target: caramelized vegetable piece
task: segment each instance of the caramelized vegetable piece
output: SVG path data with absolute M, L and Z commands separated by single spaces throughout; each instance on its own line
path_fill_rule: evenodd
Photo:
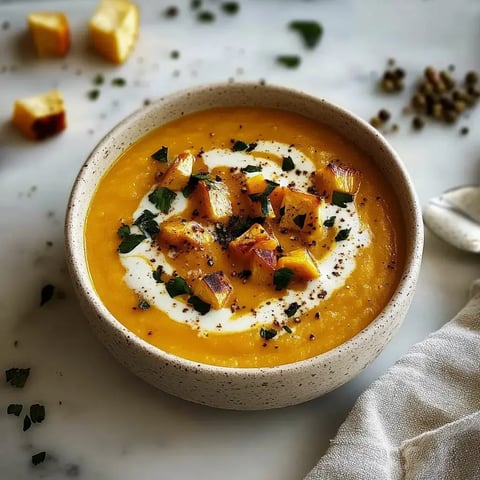
M 161 186 L 168 188 L 173 191 L 179 191 L 186 187 L 192 173 L 192 170 L 195 159 L 194 155 L 188 152 L 183 152 L 177 156 L 165 173 L 161 180 L 160 185 Z
M 255 223 L 245 232 L 233 241 L 231 241 L 228 247 L 231 251 L 241 257 L 246 259 L 253 249 L 274 250 L 278 247 L 279 244 L 276 238 L 272 236 L 259 224 Z
M 200 223 L 179 218 L 173 218 L 162 223 L 160 230 L 160 238 L 170 246 L 174 246 L 180 250 L 188 250 L 192 248 L 206 248 L 213 240 L 213 238 L 209 231 L 204 228 Z
M 232 215 L 232 205 L 231 205 L 229 192 L 227 186 L 221 182 L 209 182 L 201 180 L 196 189 L 200 199 L 200 204 L 199 206 L 203 214 L 211 220 L 223 220 Z
M 194 281 L 192 286 L 194 293 L 204 301 L 211 305 L 215 309 L 220 309 L 226 304 L 233 290 L 232 286 L 228 279 L 225 277 L 224 273 L 220 271 L 205 276 L 201 279 L 198 279 Z
M 273 274 L 277 265 L 277 260 L 275 251 L 271 250 L 253 248 L 252 251 L 251 270 L 252 274 L 252 280 L 261 284 L 272 284 Z
M 267 184 L 262 174 L 260 174 L 255 176 L 247 178 L 246 183 L 247 191 L 249 195 L 254 194 L 261 194 L 267 188 Z M 273 218 L 276 216 L 269 196 L 266 201 L 266 208 L 269 214 L 262 213 L 262 207 L 260 202 L 251 201 L 251 217 L 260 217 Z
M 301 248 L 289 252 L 286 256 L 282 257 L 278 260 L 278 269 L 283 268 L 289 268 L 294 272 L 295 278 L 303 280 L 311 280 L 319 277 L 320 274 L 316 265 L 312 257 L 307 249 Z
M 59 91 L 54 90 L 44 94 L 18 100 L 15 101 L 12 122 L 23 134 L 32 139 L 38 140 L 43 139 L 58 133 L 66 128 L 66 122 L 65 109 L 62 97 Z
M 353 195 L 357 193 L 360 186 L 361 178 L 361 173 L 356 169 L 335 163 L 329 163 L 325 168 L 316 174 L 315 180 L 317 191 L 326 195 L 331 195 L 333 191 L 337 191 Z
M 67 18 L 63 13 L 57 12 L 40 12 L 36 13 L 30 13 L 27 18 L 28 27 L 37 53 L 41 57 L 54 56 L 63 56 L 67 54 L 70 46 L 70 31 Z

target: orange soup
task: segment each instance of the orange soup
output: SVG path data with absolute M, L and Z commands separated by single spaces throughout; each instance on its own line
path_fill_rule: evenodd
M 213 109 L 191 114 L 155 129 L 128 148 L 102 178 L 92 199 L 85 227 L 87 260 L 93 285 L 109 311 L 134 334 L 162 350 L 198 362 L 227 367 L 268 367 L 299 361 L 330 350 L 355 336 L 378 315 L 391 297 L 399 281 L 404 261 L 405 242 L 400 208 L 390 186 L 369 158 L 330 128 L 298 115 L 274 109 L 234 107 Z

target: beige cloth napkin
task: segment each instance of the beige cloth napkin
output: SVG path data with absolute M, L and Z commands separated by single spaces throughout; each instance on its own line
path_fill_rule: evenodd
M 328 450 L 304 480 L 480 480 L 480 279 L 473 284 L 471 300 L 455 318 L 413 348 L 360 396 L 351 412 L 332 441 Z

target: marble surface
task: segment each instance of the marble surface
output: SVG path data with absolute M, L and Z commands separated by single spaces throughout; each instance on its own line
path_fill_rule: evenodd
M 414 132 L 401 112 L 416 78 L 428 63 L 442 68 L 454 63 L 459 76 L 469 69 L 479 69 L 480 3 L 476 0 L 408 0 L 387 3 L 381 0 L 243 1 L 239 14 L 229 17 L 219 12 L 219 2 L 203 0 L 204 6 L 218 14 L 213 24 L 198 24 L 187 2 L 142 2 L 142 28 L 137 48 L 127 64 L 115 68 L 95 56 L 87 46 L 86 22 L 96 3 L 90 0 L 60 1 L 0 2 L 0 368 L 31 367 L 30 379 L 22 390 L 0 382 L 0 479 L 81 479 L 210 479 L 290 480 L 302 478 L 322 454 L 359 394 L 414 343 L 449 320 L 465 302 L 469 283 L 479 275 L 480 256 L 457 251 L 428 233 L 418 289 L 407 319 L 390 345 L 368 369 L 344 387 L 309 403 L 277 411 L 257 412 L 229 412 L 193 405 L 157 391 L 119 366 L 95 339 L 83 319 L 66 273 L 63 246 L 63 218 L 68 195 L 76 174 L 91 149 L 108 130 L 145 101 L 188 86 L 215 81 L 260 81 L 292 86 L 333 101 L 368 119 L 381 107 L 388 107 L 401 129 L 387 137 L 403 159 L 415 183 L 421 203 L 455 185 L 480 182 L 480 112 L 477 107 L 454 128 L 430 124 L 421 133 Z M 24 140 L 9 122 L 14 99 L 48 90 L 58 86 L 64 94 L 68 110 L 68 128 L 62 135 L 39 144 Z M 64 60 L 39 60 L 33 55 L 25 33 L 25 15 L 33 9 L 59 9 L 68 14 L 73 34 L 72 52 Z M 377 93 L 375 83 L 391 56 L 407 71 L 406 92 L 395 97 Z M 291 19 L 318 19 L 326 28 L 318 48 L 306 52 L 297 36 L 285 27 Z M 46 405 L 46 420 L 23 433 L 21 418 L 5 414 L 9 403 Z M 304 60 L 299 69 L 288 70 L 274 63 L 276 54 L 300 53 Z M 89 101 L 86 95 L 97 72 L 107 78 L 97 101 Z M 40 288 L 48 282 L 56 286 L 54 298 L 40 308 Z M 163 10 L 173 3 L 179 4 L 180 15 L 173 19 L 164 19 Z M 36 467 L 30 465 L 31 454 L 45 450 L 48 460 Z M 109 84 L 112 78 L 124 77 L 128 84 L 122 88 Z M 461 137 L 459 126 L 469 126 L 470 134 Z M 169 58 L 172 50 L 180 51 L 179 59 Z

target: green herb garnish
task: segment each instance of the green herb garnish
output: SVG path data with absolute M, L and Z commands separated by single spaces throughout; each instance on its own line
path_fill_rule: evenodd
M 252 151 L 256 148 L 258 144 L 253 142 L 251 143 L 249 143 L 247 148 L 246 151 L 248 153 Z
M 347 207 L 346 203 L 349 203 L 353 201 L 353 195 L 349 194 L 350 193 L 343 192 L 333 191 L 332 198 L 332 204 L 336 205 L 342 208 L 346 208 Z
M 7 414 L 11 414 L 16 416 L 18 417 L 22 411 L 23 407 L 23 405 L 19 404 L 9 404 L 7 408 Z
M 273 338 L 277 335 L 277 331 L 274 329 L 266 329 L 262 327 L 260 330 L 260 337 L 266 340 L 269 340 Z
M 190 4 L 191 8 L 192 9 L 196 9 L 200 8 L 201 4 L 202 4 L 201 0 L 192 0 Z
M 12 368 L 5 371 L 7 383 L 18 388 L 23 388 L 29 375 L 30 368 L 22 369 L 24 368 Z
M 225 13 L 230 15 L 235 14 L 239 11 L 240 5 L 236 2 L 225 2 L 221 4 L 221 8 Z
M 153 192 L 149 194 L 148 198 L 150 202 L 154 204 L 158 210 L 165 214 L 169 213 L 171 206 L 177 195 L 176 193 L 169 189 L 165 187 L 157 187 Z
M 159 265 L 152 273 L 152 275 L 156 283 L 163 283 L 163 281 L 161 277 L 163 273 L 163 266 Z
M 97 89 L 93 89 L 88 92 L 87 93 L 88 98 L 93 101 L 97 99 L 99 97 L 100 93 L 101 92 Z
M 188 304 L 192 305 L 194 309 L 200 313 L 202 315 L 204 315 L 210 311 L 211 307 L 211 305 L 207 303 L 202 300 L 197 296 L 191 296 L 188 300 Z
M 43 286 L 41 290 L 40 301 L 40 306 L 42 306 L 46 303 L 52 299 L 54 292 L 55 288 L 52 284 L 48 284 L 44 286 Z
M 138 304 L 138 307 L 139 309 L 144 311 L 149 309 L 150 308 L 150 304 L 144 299 L 141 299 Z
M 210 23 L 214 21 L 215 20 L 215 16 L 212 12 L 208 11 L 201 11 L 203 12 L 199 12 L 197 16 L 198 21 L 205 23 Z
M 294 302 L 290 304 L 288 308 L 283 311 L 286 313 L 287 317 L 290 317 L 294 315 L 300 307 L 300 305 L 296 302 Z
M 34 404 L 30 406 L 30 418 L 33 423 L 41 423 L 45 418 L 45 407 L 42 405 L 38 404 Z
M 162 146 L 160 149 L 151 155 L 151 158 L 158 161 L 162 163 L 167 163 L 168 159 L 168 149 L 166 146 Z
M 158 224 L 154 219 L 157 215 L 148 210 L 144 210 L 142 214 L 134 221 L 134 225 L 138 226 L 143 233 L 144 234 L 149 236 L 152 238 L 156 236 L 160 231 Z
M 262 170 L 262 166 L 248 165 L 246 167 L 239 169 L 244 173 L 248 173 L 261 172 Z
M 214 178 L 207 172 L 199 172 L 199 173 L 191 175 L 188 183 L 186 187 L 182 191 L 183 197 L 188 198 L 193 191 L 197 185 L 199 181 L 205 182 L 207 186 L 214 189 L 217 188 L 216 182 Z
M 123 239 L 118 248 L 118 252 L 124 254 L 128 253 L 138 246 L 142 241 L 146 239 L 146 236 L 142 234 L 130 234 Z
M 117 235 L 122 239 L 123 239 L 130 235 L 130 228 L 128 225 L 122 224 L 117 231 Z
M 96 85 L 102 85 L 104 82 L 104 76 L 102 74 L 98 74 L 94 77 L 93 82 L 93 84 Z
M 179 51 L 177 50 L 173 50 L 172 52 L 171 50 L 170 57 L 173 59 L 178 59 L 180 55 Z
M 290 334 L 292 333 L 292 329 L 287 325 L 285 325 L 281 327 L 286 331 L 286 332 Z
M 288 157 L 283 157 L 282 166 L 282 170 L 285 171 L 290 171 L 294 169 L 295 167 L 295 165 L 291 156 L 286 156 Z
M 165 285 L 166 289 L 169 295 L 173 298 L 179 295 L 186 294 L 191 294 L 191 290 L 186 281 L 181 277 L 172 277 Z
M 31 461 L 34 466 L 35 466 L 45 461 L 46 457 L 46 453 L 47 452 L 43 451 L 36 454 L 35 454 L 31 457 Z
M 24 432 L 28 430 L 31 427 L 32 423 L 30 418 L 27 414 L 24 418 L 23 426 L 23 430 Z
M 262 217 L 241 217 L 234 214 L 229 220 L 227 224 L 217 223 L 215 226 L 216 230 L 217 240 L 222 247 L 222 248 L 226 249 L 231 241 L 238 237 L 248 230 L 253 224 L 257 223 L 262 224 L 266 220 Z
M 350 233 L 351 229 L 343 229 L 338 232 L 335 238 L 335 241 L 339 242 L 347 239 Z
M 273 282 L 277 290 L 282 290 L 286 288 L 292 279 L 294 275 L 294 271 L 286 267 L 278 269 L 274 273 Z
M 306 214 L 301 214 L 296 216 L 295 216 L 293 220 L 296 225 L 301 229 L 302 229 L 305 223 L 306 218 Z
M 243 151 L 247 150 L 248 146 L 248 144 L 242 141 L 236 140 L 238 141 L 235 141 L 232 147 L 232 151 L 236 152 L 237 151 Z
M 301 36 L 303 40 L 306 47 L 311 49 L 315 47 L 319 41 L 323 33 L 323 27 L 318 22 L 314 21 L 292 21 L 289 25 L 290 29 L 298 32 Z
M 277 63 L 278 63 L 288 68 L 295 68 L 299 66 L 301 62 L 301 58 L 299 56 L 295 55 L 278 55 L 276 59 Z
M 112 79 L 111 83 L 113 86 L 117 86 L 122 87 L 126 85 L 126 81 L 124 78 L 118 77 L 113 79 Z
M 249 197 L 253 202 L 260 202 L 262 215 L 267 216 L 269 213 L 269 196 L 273 191 L 279 184 L 275 182 L 269 180 L 265 180 L 267 186 L 263 192 L 261 193 L 250 194 Z
M 332 216 L 323 222 L 323 224 L 324 226 L 329 228 L 333 226 L 335 222 L 336 218 L 336 216 Z

